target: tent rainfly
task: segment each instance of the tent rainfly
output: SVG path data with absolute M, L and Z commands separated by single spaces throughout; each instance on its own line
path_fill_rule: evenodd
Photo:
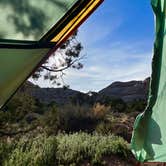
M 103 0 L 37 0 L 0 0 L 0 14 L 1 12 L 0 20 L 1 24 L 0 31 L 0 95 L 0 108 L 2 108 L 8 101 L 11 97 L 24 82 L 28 78 L 34 73 L 36 69 L 42 65 L 52 53 L 64 43 L 69 37 L 94 11 L 103 1 Z
M 156 16 L 156 36 L 154 46 L 154 53 L 152 65 L 152 72 L 148 104 L 144 112 L 137 117 L 135 122 L 133 135 L 131 142 L 131 146 L 133 153 L 139 161 L 144 162 L 166 162 L 166 0 L 151 0 L 152 7 L 154 12 Z

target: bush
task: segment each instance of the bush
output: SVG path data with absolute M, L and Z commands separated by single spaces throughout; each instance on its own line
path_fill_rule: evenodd
M 102 105 L 104 105 L 108 107 L 109 106 L 111 107 L 111 111 L 118 112 L 125 112 L 127 107 L 126 103 L 120 98 L 115 98 L 107 96 L 103 96 L 96 101 Z
M 112 110 L 116 112 L 125 112 L 126 110 L 127 105 L 126 104 L 122 99 L 118 99 L 114 98 L 116 99 L 112 99 L 110 103 Z
M 83 161 L 87 161 L 91 162 L 93 166 L 96 165 L 103 165 L 103 158 L 106 156 L 116 155 L 120 157 L 127 157 L 129 150 L 128 144 L 121 138 L 116 136 L 110 135 L 104 136 L 97 134 L 76 133 L 74 134 L 59 134 L 55 136 L 46 137 L 45 135 L 41 135 L 35 138 L 30 138 L 26 137 L 20 139 L 20 141 L 11 143 L 6 143 L 0 144 L 0 161 L 2 166 L 16 166 L 14 165 L 21 166 L 75 166 L 80 165 Z
M 92 109 L 93 115 L 94 116 L 100 119 L 104 118 L 106 114 L 110 112 L 111 107 L 110 106 L 106 106 L 102 104 L 98 103 L 96 103 L 93 107 Z
M 136 100 L 138 101 L 134 101 L 127 104 L 127 108 L 128 112 L 134 112 L 138 111 L 139 112 L 143 112 L 146 107 L 147 103 L 145 100 Z
M 91 115 L 92 113 L 90 109 L 90 107 L 77 105 L 68 104 L 61 108 L 59 108 L 60 124 L 61 124 L 60 127 L 61 131 L 64 131 L 68 133 L 73 132 L 86 131 L 90 132 L 94 130 L 94 126 L 96 125 L 97 121 L 97 119 L 93 116 Z
M 1 140 L 0 145 L 0 165 L 5 161 L 3 160 L 7 159 L 10 153 L 14 148 L 14 142 L 13 144 L 9 143 L 5 143 L 7 142 Z
M 106 135 L 112 132 L 113 124 L 111 122 L 103 121 L 99 123 L 96 127 L 95 131 L 100 134 Z
M 2 162 L 4 166 L 16 166 L 14 165 L 21 166 L 55 166 L 56 164 L 56 155 L 57 145 L 56 138 L 54 137 L 48 137 L 41 135 L 41 136 L 29 140 L 25 138 L 22 138 L 16 145 L 15 143 L 15 147 L 11 153 L 9 153 L 7 159 Z
M 128 144 L 122 138 L 115 136 L 111 135 L 107 136 L 103 136 L 98 134 L 94 134 L 92 135 L 84 133 L 77 133 L 73 134 L 65 135 L 62 134 L 58 135 L 57 138 L 58 143 L 57 160 L 59 165 L 68 165 L 66 166 L 72 165 L 76 165 L 80 164 L 83 160 L 89 160 L 93 165 L 98 164 L 102 165 L 103 161 L 102 158 L 105 156 L 109 156 L 115 154 L 115 155 L 119 155 L 123 157 L 126 157 L 129 151 Z
M 49 107 L 47 111 L 44 115 L 43 118 L 40 119 L 40 125 L 44 128 L 46 133 L 49 135 L 53 134 L 53 135 L 57 134 L 59 130 L 61 125 L 60 122 L 60 114 L 59 116 L 60 112 L 58 110 L 58 108 L 54 105 L 50 107 Z
M 4 112 L 0 113 L 3 114 L 3 118 L 6 123 L 15 123 L 19 122 L 24 119 L 24 118 L 28 113 L 32 113 L 36 111 L 37 108 L 35 99 L 29 95 L 28 95 L 25 93 L 16 93 L 13 98 L 12 98 L 4 109 Z M 1 123 L 1 119 L 0 121 Z
M 96 132 L 100 134 L 105 135 L 112 133 L 113 133 L 114 130 L 113 130 L 116 123 L 117 123 L 117 119 L 115 118 L 113 113 L 109 112 L 105 112 L 107 113 L 102 117 L 102 120 L 101 118 L 96 126 L 95 131 Z

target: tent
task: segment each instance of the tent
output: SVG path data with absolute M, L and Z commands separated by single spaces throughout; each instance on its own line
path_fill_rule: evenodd
M 2 108 L 8 101 L 11 97 L 24 82 L 28 78 L 35 72 L 37 68 L 41 66 L 54 51 L 62 45 L 68 38 L 90 15 L 104 0 L 41 0 L 43 1 L 35 0 L 0 0 L 0 11 L 1 15 L 0 20 L 1 24 L 0 31 L 0 94 L 0 108 Z
M 137 117 L 135 122 L 133 136 L 132 135 L 131 145 L 132 151 L 135 156 L 139 161 L 144 162 L 166 162 L 166 32 L 166 0 L 151 0 L 152 7 L 156 17 L 156 36 L 154 46 L 154 52 L 152 64 L 152 72 L 148 104 L 144 112 Z

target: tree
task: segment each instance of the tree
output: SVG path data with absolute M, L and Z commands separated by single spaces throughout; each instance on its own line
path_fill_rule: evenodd
M 58 50 L 52 54 L 52 56 L 33 74 L 32 78 L 35 79 L 42 77 L 46 80 L 50 80 L 52 84 L 55 84 L 59 86 L 63 83 L 64 87 L 68 87 L 64 81 L 63 77 L 65 74 L 65 70 L 68 70 L 66 69 L 71 68 L 79 70 L 79 69 L 83 68 L 83 64 L 79 61 L 81 60 L 85 57 L 80 55 L 83 48 L 81 43 L 77 40 L 77 35 L 78 31 L 76 31 Z
M 20 122 L 21 121 L 30 113 L 35 113 L 37 109 L 36 103 L 35 99 L 31 96 L 25 93 L 17 92 L 19 93 L 16 93 L 12 99 L 13 100 L 10 100 L 8 104 L 3 111 L 0 111 L 0 125 L 4 123 Z M 8 111 L 9 110 L 11 111 Z

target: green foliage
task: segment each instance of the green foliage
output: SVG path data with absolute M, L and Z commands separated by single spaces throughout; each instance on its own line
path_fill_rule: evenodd
M 107 135 L 113 133 L 114 126 L 117 121 L 114 116 L 113 113 L 109 112 L 105 112 L 104 116 L 100 120 L 97 124 L 95 130 L 96 132 L 103 135 Z
M 41 135 L 35 138 L 28 138 L 24 137 L 20 139 L 20 141 L 12 143 L 6 143 L 0 144 L 0 155 L 1 155 L 0 159 L 2 166 L 15 166 L 13 165 L 22 166 L 77 166 L 86 159 L 94 165 L 102 165 L 104 161 L 103 160 L 103 156 L 118 155 L 122 157 L 127 157 L 129 153 L 129 147 L 127 143 L 122 138 L 115 136 L 111 135 L 103 136 L 98 134 L 76 133 L 74 134 L 59 134 L 55 136 L 46 137 L 45 135 Z
M 106 135 L 112 132 L 113 124 L 113 123 L 105 121 L 101 121 L 96 127 L 95 130 L 96 132 L 101 134 Z
M 104 136 L 96 134 L 90 135 L 91 134 L 81 133 L 74 133 L 76 134 L 62 135 L 63 134 L 58 135 L 57 139 L 59 143 L 58 146 L 57 157 L 59 165 L 74 165 L 74 164 L 78 165 L 81 161 L 85 160 L 89 160 L 93 165 L 98 164 L 102 165 L 104 156 L 109 156 L 114 154 L 116 155 L 120 155 L 124 157 L 126 157 L 129 151 L 128 145 L 122 138 L 111 135 L 107 136 Z
M 135 111 L 139 112 L 143 112 L 147 104 L 147 102 L 143 100 L 136 100 L 138 101 L 134 101 L 127 104 L 127 111 L 130 112 L 137 112 Z
M 126 103 L 121 99 L 112 99 L 110 102 L 111 107 L 113 111 L 121 112 L 125 112 L 126 110 Z
M 11 153 L 9 153 L 8 157 L 3 161 L 3 165 L 6 166 L 15 166 L 13 165 L 22 166 L 55 166 L 56 164 L 56 153 L 57 145 L 56 138 L 52 136 L 53 137 L 48 137 L 48 138 L 43 135 L 39 136 L 39 137 L 31 139 L 22 138 L 16 145 L 15 143 L 15 147 Z
M 4 121 L 9 123 L 12 122 L 18 122 L 24 118 L 26 114 L 27 115 L 29 113 L 35 112 L 37 108 L 35 99 L 29 95 L 28 95 L 24 93 L 17 93 L 8 104 L 7 107 L 6 107 L 4 112 L 1 112 L 1 116 L 0 121 L 2 124 Z
M 104 157 L 115 155 L 119 157 L 127 157 L 129 152 L 128 144 L 121 137 L 129 141 L 130 137 L 129 129 L 131 129 L 129 116 L 125 113 L 119 113 L 124 111 L 128 112 L 141 111 L 144 109 L 146 103 L 143 101 L 134 101 L 131 103 L 125 103 L 120 99 L 108 99 L 104 101 L 95 103 L 84 104 L 85 100 L 82 95 L 75 104 L 67 104 L 63 106 L 59 106 L 55 103 L 51 103 L 47 105 L 39 102 L 23 92 L 17 94 L 10 102 L 6 108 L 9 111 L 0 111 L 0 136 L 6 139 L 6 135 L 2 133 L 9 133 L 12 139 L 8 139 L 8 143 L 0 140 L 0 165 L 5 166 L 14 166 L 12 165 L 22 166 L 77 166 L 85 161 L 89 161 L 93 166 L 98 165 L 104 165 Z M 113 133 L 122 137 L 114 136 L 113 137 L 112 133 Z M 13 136 L 11 133 L 20 133 Z M 40 135 L 40 133 L 45 133 L 44 135 Z M 19 138 L 19 141 L 15 140 Z M 35 137 L 39 135 L 36 139 Z
M 93 116 L 99 119 L 104 119 L 107 114 L 109 114 L 109 113 L 111 109 L 111 107 L 110 106 L 106 106 L 103 104 L 97 103 L 96 102 L 93 106 L 92 110 Z
M 118 98 L 114 98 L 107 96 L 103 96 L 97 101 L 101 104 L 103 104 L 107 106 L 111 106 L 111 110 L 115 112 L 125 112 L 127 107 L 127 105 L 122 99 Z
M 6 141 L 1 140 L 0 143 L 0 165 L 7 159 L 11 151 L 13 150 L 14 146 L 13 147 L 14 143 L 13 144 L 9 143 L 4 142 Z
M 53 106 L 48 108 L 48 109 L 45 113 L 43 117 L 43 118 L 40 119 L 40 126 L 41 124 L 44 129 L 45 127 L 45 132 L 49 135 L 53 134 L 57 134 L 58 133 L 58 129 L 59 131 L 61 126 L 60 122 L 60 118 L 58 109 L 54 104 Z
M 93 131 L 94 127 L 93 126 L 97 123 L 97 119 L 96 118 L 91 116 L 91 111 L 90 107 L 86 106 L 83 106 L 77 105 L 68 104 L 61 108 L 57 108 L 60 122 L 60 130 L 68 133 L 72 132 L 85 131 Z

